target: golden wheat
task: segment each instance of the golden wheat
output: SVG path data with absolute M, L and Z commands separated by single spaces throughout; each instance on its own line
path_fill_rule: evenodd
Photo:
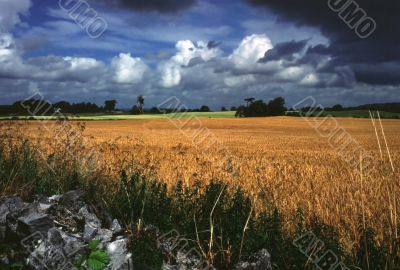
M 291 219 L 298 208 L 303 208 L 307 221 L 314 215 L 326 223 L 333 226 L 338 230 L 343 244 L 350 249 L 359 238 L 358 228 L 361 216 L 378 233 L 380 241 L 387 237 L 397 239 L 397 216 L 399 188 L 399 173 L 392 171 L 388 156 L 382 162 L 374 128 L 369 119 L 338 119 L 338 123 L 377 161 L 374 169 L 362 177 L 362 185 L 360 185 L 360 171 L 342 160 L 338 152 L 329 145 L 327 139 L 322 137 L 301 118 L 276 117 L 276 118 L 242 119 L 202 119 L 201 123 L 219 142 L 206 150 L 195 144 L 187 131 L 191 130 L 194 134 L 199 127 L 199 120 L 193 120 L 185 125 L 186 133 L 180 130 L 168 120 L 104 121 L 86 122 L 86 130 L 82 126 L 77 129 L 83 132 L 85 140 L 81 141 L 81 153 L 92 149 L 92 155 L 97 156 L 96 164 L 116 179 L 121 169 L 140 170 L 142 173 L 156 177 L 172 186 L 180 179 L 188 186 L 197 181 L 205 183 L 213 179 L 240 185 L 256 199 L 263 192 L 283 213 L 289 230 L 291 226 Z M 47 153 L 61 149 L 68 150 L 61 147 L 67 137 L 57 129 L 57 124 L 47 122 L 45 130 L 39 122 L 31 121 L 25 124 L 26 133 L 38 141 L 47 144 Z M 383 125 L 394 168 L 398 168 L 400 161 L 400 120 L 381 120 Z M 220 164 L 225 152 L 221 150 L 221 144 L 238 162 L 236 171 Z M 263 207 L 261 201 L 256 204 L 258 208 Z M 53 139 L 58 135 L 62 140 Z M 69 141 L 66 148 L 71 147 Z

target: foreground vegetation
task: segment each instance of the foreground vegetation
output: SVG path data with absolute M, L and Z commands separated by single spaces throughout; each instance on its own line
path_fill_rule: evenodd
M 125 144 L 119 145 L 115 142 L 96 142 L 97 157 L 90 155 L 90 147 L 84 140 L 85 124 L 75 126 L 63 121 L 54 126 L 54 133 L 60 135 L 61 139 L 40 144 L 37 138 L 28 136 L 27 124 L 18 122 L 9 123 L 3 122 L 1 129 L 0 168 L 0 191 L 2 196 L 17 194 L 29 199 L 37 193 L 49 195 L 79 188 L 87 191 L 89 201 L 99 202 L 107 208 L 115 218 L 119 218 L 132 239 L 131 247 L 137 269 L 158 269 L 164 256 L 158 251 L 156 239 L 144 231 L 145 224 L 154 224 L 164 232 L 175 229 L 210 262 L 220 269 L 231 269 L 233 264 L 262 248 L 267 248 L 272 255 L 276 269 L 316 269 L 312 262 L 292 244 L 295 238 L 307 231 L 311 231 L 351 269 L 399 269 L 399 250 L 397 203 L 396 198 L 398 184 L 395 177 L 386 176 L 383 171 L 378 172 L 383 178 L 379 179 L 382 189 L 374 184 L 359 190 L 360 181 L 342 187 L 349 188 L 349 193 L 343 193 L 337 181 L 320 193 L 319 181 L 326 186 L 324 179 L 315 179 L 307 185 L 311 190 L 300 189 L 300 192 L 311 205 L 296 202 L 296 194 L 285 187 L 283 182 L 291 180 L 292 188 L 301 188 L 298 181 L 306 181 L 305 175 L 313 171 L 309 163 L 302 166 L 303 176 L 294 177 L 290 172 L 293 164 L 277 164 L 277 174 L 270 174 L 271 179 L 263 187 L 255 185 L 257 175 L 246 175 L 247 183 L 238 179 L 229 181 L 225 178 L 233 178 L 232 174 L 223 175 L 212 171 L 214 177 L 202 173 L 192 178 L 183 178 L 176 174 L 173 182 L 167 174 L 168 182 L 156 172 L 156 167 L 147 149 L 143 157 Z M 183 145 L 170 151 L 178 151 L 174 161 L 181 167 L 180 161 L 185 162 L 189 150 Z M 327 204 L 343 212 L 338 223 L 329 224 L 329 219 L 335 220 L 338 214 L 334 212 L 327 212 Z M 392 219 L 386 221 L 385 199 L 390 200 L 388 204 Z M 135 154 L 135 159 L 129 160 L 122 153 L 128 150 Z M 372 200 L 372 196 L 376 196 L 382 208 L 377 209 Z M 343 235 L 354 235 L 353 242 L 350 246 Z M 364 204 L 361 212 L 356 198 L 363 198 Z M 298 206 L 288 212 L 287 204 Z M 112 153 L 121 159 L 115 160 L 109 158 Z M 278 190 L 272 181 L 281 183 Z M 375 211 L 381 212 L 378 222 Z M 250 164 L 242 164 L 244 171 Z M 336 200 L 342 196 L 344 200 L 335 202 L 335 194 Z M 377 223 L 384 230 L 377 231 Z M 101 153 L 106 153 L 107 159 L 102 158 Z M 205 170 L 211 170 L 204 162 Z M 258 167 L 252 167 L 255 174 Z M 326 172 L 319 177 L 326 177 Z M 276 193 L 280 188 L 283 193 Z M 342 173 L 341 180 L 346 179 Z M 159 151 L 158 155 L 166 156 Z M 309 180 L 315 177 L 314 172 Z M 349 213 L 356 216 L 350 218 Z M 316 197 L 313 202 L 311 195 Z M 150 135 L 149 140 L 155 140 Z M 121 153 L 115 148 L 121 148 Z

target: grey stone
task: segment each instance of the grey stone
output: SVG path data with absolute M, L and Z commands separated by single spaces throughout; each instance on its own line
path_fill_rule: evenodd
M 253 255 L 249 258 L 249 261 L 243 262 L 241 262 L 236 265 L 234 269 L 237 270 L 272 270 L 271 257 L 269 253 L 266 249 L 262 249 L 262 250 Z
M 114 219 L 112 222 L 111 227 L 110 229 L 112 230 L 114 234 L 120 233 L 122 230 L 122 228 L 120 224 L 117 219 Z
M 100 213 L 97 208 L 85 204 L 81 199 L 84 193 L 79 191 L 74 191 L 61 195 L 53 196 L 49 198 L 43 197 L 36 199 L 34 203 L 24 203 L 18 197 L 0 201 L 0 224 L 9 232 L 18 239 L 29 253 L 27 263 L 30 269 L 39 270 L 55 269 L 72 270 L 78 257 L 88 253 L 87 244 L 91 239 L 100 240 L 99 249 L 104 249 L 109 253 L 110 263 L 106 269 L 113 270 L 128 270 L 133 269 L 131 254 L 128 249 L 128 238 L 122 234 L 122 227 L 116 219 L 103 222 L 111 229 L 102 228 L 102 223 L 95 213 Z
M 59 197 L 59 203 L 63 205 L 68 207 L 71 206 L 75 206 L 77 202 L 81 201 L 83 197 L 85 194 L 85 192 L 81 190 L 73 190 L 75 191 L 70 191 L 62 195 L 60 199 Z
M 110 263 L 107 269 L 110 270 L 128 270 L 132 269 L 132 254 L 128 252 L 128 240 L 127 238 L 123 238 L 115 241 L 108 244 L 106 249 L 108 254 L 110 258 Z
M 189 250 L 191 251 L 187 252 L 178 251 L 175 257 L 176 261 L 176 263 L 174 264 L 164 263 L 162 267 L 162 270 L 214 270 L 215 268 L 206 261 L 202 259 L 200 254 L 197 253 L 199 252 L 192 252 L 195 250 Z M 192 254 L 195 253 L 197 254 Z
M 98 229 L 96 237 L 95 236 L 94 240 L 98 240 L 101 242 L 99 246 L 99 248 L 105 248 L 108 243 L 111 242 L 111 241 L 113 237 L 113 233 L 111 230 L 105 229 Z
M 87 206 L 85 204 L 79 211 L 79 215 L 80 215 L 85 219 L 85 223 L 88 225 L 89 225 L 94 228 L 101 228 L 101 222 L 96 215 L 90 212 L 89 211 Z
M 76 238 L 71 236 L 60 230 L 56 228 L 53 228 L 48 231 L 47 238 L 39 244 L 36 248 L 30 255 L 27 261 L 29 266 L 36 270 L 53 269 L 61 269 L 70 270 L 74 269 L 73 264 L 78 256 L 84 254 L 84 247 L 83 242 Z
M 89 224 L 85 224 L 83 236 L 85 241 L 88 241 L 93 239 L 96 235 L 98 231 L 98 228 L 93 227 Z
M 0 225 L 5 225 L 6 221 L 6 217 L 8 213 L 17 211 L 17 210 L 22 208 L 25 204 L 20 198 L 14 197 L 10 197 L 12 198 L 7 198 L 0 200 Z
M 43 203 L 39 203 L 38 209 L 40 212 L 47 213 L 48 211 L 52 205 L 52 204 Z
M 65 254 L 69 257 L 73 256 L 72 257 L 76 256 L 76 254 L 83 254 L 84 247 L 84 243 L 83 239 L 77 237 L 73 235 L 65 233 L 61 231 L 62 232 L 61 235 L 63 239 L 64 245 L 63 247 Z
M 48 231 L 49 229 L 54 227 L 54 223 L 48 216 L 48 215 L 37 212 L 32 212 L 28 214 L 18 218 L 18 222 L 19 222 L 17 231 L 22 232 L 26 231 L 29 235 L 35 232 L 40 232 L 44 233 Z
M 25 206 L 25 204 L 20 198 L 14 197 L 9 197 L 11 198 L 7 198 L 0 200 L 0 240 L 4 239 L 6 231 L 6 226 L 7 216 L 10 212 L 11 213 L 15 212 Z
M 27 205 L 28 206 L 19 210 L 8 214 L 6 219 L 7 227 L 7 232 L 18 236 L 22 238 L 35 233 L 39 232 L 43 234 L 47 234 L 48 230 L 54 227 L 54 223 L 47 214 L 42 213 L 38 211 L 37 204 L 32 204 Z
M 58 203 L 62 197 L 62 195 L 54 195 L 50 197 L 49 196 L 48 201 L 54 203 L 52 202 L 56 202 Z

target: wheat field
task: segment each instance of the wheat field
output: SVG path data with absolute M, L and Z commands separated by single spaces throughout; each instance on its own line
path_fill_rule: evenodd
M 288 230 L 291 228 L 291 219 L 299 208 L 303 209 L 307 221 L 314 216 L 337 229 L 343 244 L 350 249 L 358 239 L 358 228 L 360 220 L 376 230 L 379 240 L 390 239 L 397 239 L 397 210 L 400 206 L 397 198 L 400 193 L 398 165 L 400 164 L 400 120 L 382 120 L 385 138 L 376 121 L 378 138 L 382 150 L 380 151 L 374 127 L 370 119 L 337 119 L 339 126 L 343 128 L 374 158 L 375 166 L 373 170 L 363 173 L 343 160 L 337 150 L 329 145 L 327 138 L 322 137 L 308 124 L 308 120 L 300 118 L 275 117 L 273 118 L 241 119 L 194 119 L 185 122 L 184 130 L 180 129 L 175 122 L 165 119 L 122 121 L 93 121 L 82 124 L 73 124 L 78 133 L 82 131 L 83 135 L 76 144 L 68 142 L 66 151 L 79 147 L 82 154 L 90 150 L 92 155 L 99 157 L 95 163 L 109 171 L 110 181 L 119 173 L 120 169 L 133 169 L 166 182 L 171 188 L 180 180 L 186 185 L 192 185 L 198 181 L 205 183 L 215 179 L 237 184 L 245 189 L 257 203 L 257 207 L 263 207 L 260 197 L 266 197 L 283 212 Z M 47 149 L 46 155 L 53 151 L 59 151 L 65 140 L 70 140 L 54 122 L 50 122 L 30 121 L 23 124 L 25 132 L 43 147 Z M 226 166 L 226 153 L 235 158 L 232 166 Z M 389 149 L 393 167 L 391 165 L 387 149 Z M 201 140 L 195 140 L 196 133 Z

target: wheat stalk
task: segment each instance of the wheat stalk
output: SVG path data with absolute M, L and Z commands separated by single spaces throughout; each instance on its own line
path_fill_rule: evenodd
M 370 112 L 372 111 L 369 111 L 370 117 L 374 128 L 377 141 L 379 147 L 380 155 L 383 162 L 383 154 L 379 138 L 377 129 L 375 123 L 374 117 L 372 113 Z
M 248 224 L 250 220 L 253 210 L 253 205 L 254 205 L 253 203 L 247 219 L 245 225 L 243 229 L 241 242 L 240 246 L 239 259 L 240 261 L 242 254 L 242 250 L 244 241 L 245 233 L 248 227 Z
M 377 111 L 378 117 L 380 124 L 381 130 L 384 140 L 386 147 L 390 162 L 392 169 L 393 172 L 395 172 L 395 170 L 392 159 L 390 151 L 388 145 L 385 134 L 382 123 L 380 116 L 379 111 Z
M 225 184 L 222 188 L 220 193 L 216 200 L 211 212 L 210 213 L 210 231 L 209 250 L 209 258 L 212 265 L 213 263 L 213 257 L 212 251 L 214 239 L 214 229 L 213 218 L 213 214 L 218 203 L 226 187 L 226 185 Z
M 365 214 L 364 195 L 363 174 L 362 165 L 362 154 L 360 154 L 360 185 L 361 185 L 360 189 L 361 197 L 362 211 L 363 227 L 364 237 L 365 251 L 367 263 L 367 269 L 369 270 L 370 268 L 369 263 L 368 248 L 366 238 L 366 225 Z

